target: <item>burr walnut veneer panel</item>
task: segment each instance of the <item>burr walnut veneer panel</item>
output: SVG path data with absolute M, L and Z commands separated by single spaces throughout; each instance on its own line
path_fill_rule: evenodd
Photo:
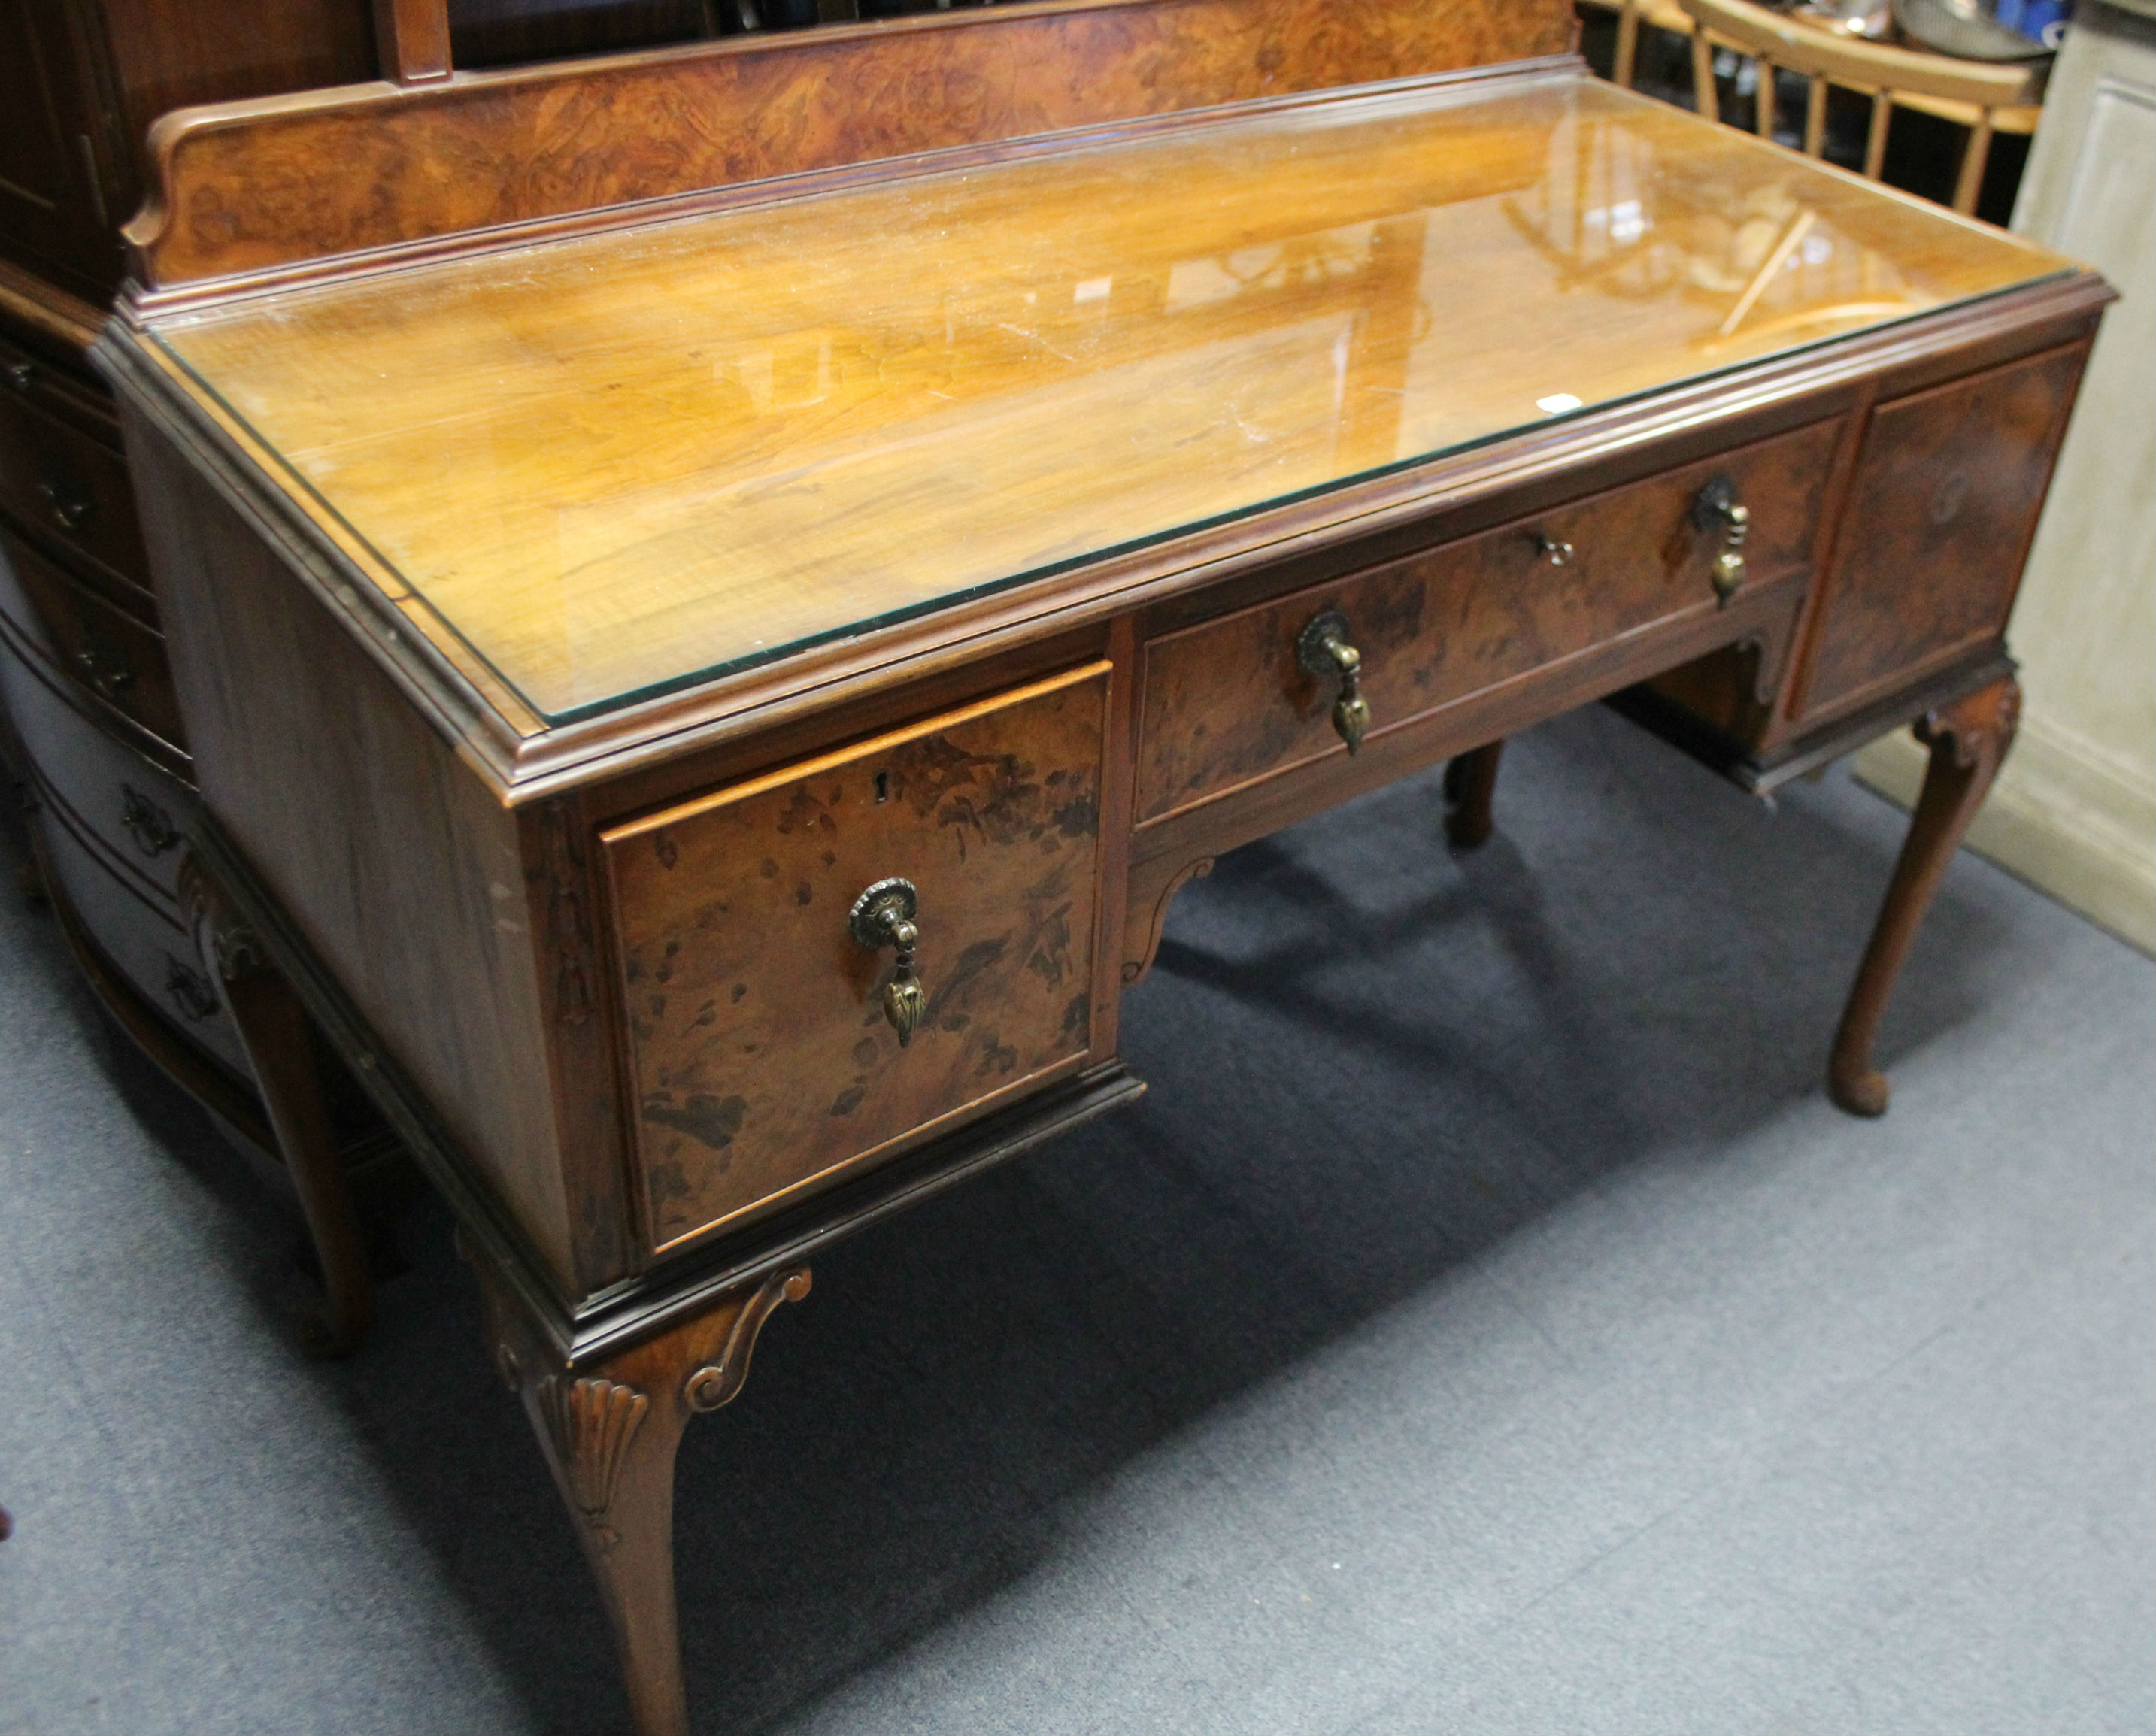
M 924 1128 L 1081 1060 L 1088 1051 L 1107 665 L 1097 664 L 612 829 L 603 837 L 638 1120 L 635 1138 L 651 1243 L 660 1248 L 779 1198 Z M 901 1047 L 879 1001 L 892 955 L 865 949 L 849 932 L 848 909 L 864 888 L 896 875 L 916 886 L 925 1020 Z
M 1803 705 L 1807 716 L 1861 703 L 1887 685 L 2004 633 L 2087 355 L 2078 344 L 1880 406 L 1873 414 L 1862 449 L 1836 565 L 1823 602 Z
M 180 111 L 152 133 L 166 191 L 129 229 L 152 287 L 942 148 L 988 143 L 1235 102 L 1455 70 L 1568 50 L 1576 29 L 1564 0 L 1062 0 L 1055 5 L 1002 7 L 458 79 L 448 89 L 408 94 L 386 84 L 310 94 L 279 103 Z

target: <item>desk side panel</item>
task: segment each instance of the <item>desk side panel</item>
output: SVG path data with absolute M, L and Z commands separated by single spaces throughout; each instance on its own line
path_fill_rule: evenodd
M 404 1068 L 563 1288 L 581 1288 L 564 1185 L 564 1150 L 547 1065 L 551 1052 L 517 822 L 430 730 L 244 518 L 131 409 L 125 415 L 128 447 L 151 537 L 180 704 L 199 747 L 197 762 L 204 803 L 277 898 L 394 1059 Z

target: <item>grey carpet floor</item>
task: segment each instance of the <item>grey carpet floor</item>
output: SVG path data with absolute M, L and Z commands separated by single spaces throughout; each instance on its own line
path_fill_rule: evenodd
M 1157 971 L 1127 1006 L 1127 1048 L 1147 1100 L 820 1259 L 814 1296 L 773 1318 L 742 1399 L 692 1429 L 680 1457 L 679 1539 L 688 1676 L 699 1732 L 1026 1733 L 2094 1733 L 2156 1728 L 2156 965 L 1970 857 L 1955 864 L 1885 1032 L 1897 1099 L 1882 1123 L 1841 1117 L 1817 1088 L 1828 1037 L 1903 822 L 1838 775 L 1764 808 L 1594 711 L 1527 736 L 1508 752 L 1497 840 L 1464 859 L 1442 848 L 1434 779 L 1419 779 L 1229 858 L 1178 906 Z M 485 1365 L 474 1298 L 437 1207 L 417 1212 L 370 1349 L 335 1368 L 297 1357 L 293 1221 L 174 1092 L 98 1022 L 47 919 L 0 908 L 0 1493 L 18 1529 L 0 1549 L 0 1728 L 10 1732 L 605 1732 L 626 1726 L 599 1606 L 521 1419 Z

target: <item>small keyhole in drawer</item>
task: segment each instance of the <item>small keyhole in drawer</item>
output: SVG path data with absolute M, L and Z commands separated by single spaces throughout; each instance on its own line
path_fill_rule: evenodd
M 880 804 L 887 802 L 890 796 L 890 775 L 887 771 L 877 772 L 875 780 L 875 801 Z

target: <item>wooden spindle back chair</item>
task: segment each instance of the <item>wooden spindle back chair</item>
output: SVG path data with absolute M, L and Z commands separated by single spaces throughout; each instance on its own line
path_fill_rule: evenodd
M 1758 72 L 1755 122 L 1760 137 L 1773 139 L 1776 118 L 1776 69 L 1799 73 L 1810 81 L 1802 149 L 1815 158 L 1823 156 L 1828 87 L 1839 86 L 1869 95 L 1873 100 L 1862 173 L 1874 181 L 1880 177 L 1892 112 L 1896 105 L 1919 108 L 1969 125 L 1952 206 L 1964 215 L 1974 211 L 2000 109 L 2018 109 L 2035 100 L 2037 75 L 2028 65 L 1986 64 L 1883 45 L 1795 23 L 1746 0 L 1676 0 L 1694 23 L 1693 53 L 1698 111 L 1711 119 L 1719 119 L 1713 65 L 1714 49 L 1723 45 L 1756 60 Z
M 1617 14 L 1617 31 L 1611 81 L 1629 89 L 1634 85 L 1640 31 L 1645 27 L 1688 37 L 1693 33 L 1693 23 L 1674 0 L 1578 0 L 1578 5 Z

